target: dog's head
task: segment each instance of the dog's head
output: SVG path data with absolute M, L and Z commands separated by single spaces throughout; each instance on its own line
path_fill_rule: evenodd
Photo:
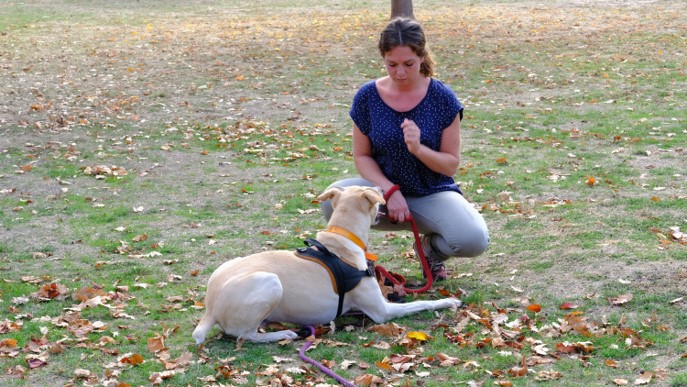
M 377 224 L 378 219 L 379 206 L 385 204 L 382 192 L 379 188 L 375 187 L 354 186 L 344 187 L 333 187 L 327 190 L 318 196 L 318 200 L 323 201 L 329 200 L 335 212 L 341 203 L 347 202 L 345 207 L 350 210 L 357 209 L 368 212 L 370 216 L 371 225 Z

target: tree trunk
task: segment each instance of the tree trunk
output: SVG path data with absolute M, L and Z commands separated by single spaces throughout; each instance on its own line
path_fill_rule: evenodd
M 410 18 L 415 19 L 413 12 L 413 7 L 412 0 L 391 0 L 391 18 L 398 17 L 406 17 Z

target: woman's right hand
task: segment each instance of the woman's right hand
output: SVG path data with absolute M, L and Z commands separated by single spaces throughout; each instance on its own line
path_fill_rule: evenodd
M 387 215 L 392 222 L 404 222 L 410 220 L 411 216 L 409 208 L 405 198 L 401 192 L 397 189 L 388 199 L 386 205 Z

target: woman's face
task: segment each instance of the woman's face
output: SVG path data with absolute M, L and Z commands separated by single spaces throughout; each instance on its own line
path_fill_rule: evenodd
M 397 46 L 384 54 L 384 61 L 389 76 L 396 82 L 400 84 L 411 83 L 422 77 L 420 70 L 421 65 L 425 59 L 416 54 L 410 47 L 404 46 Z

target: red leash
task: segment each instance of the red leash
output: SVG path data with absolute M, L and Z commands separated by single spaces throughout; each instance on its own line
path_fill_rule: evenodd
M 424 272 L 428 280 L 426 284 L 420 288 L 408 288 L 406 285 L 406 281 L 402 275 L 391 273 L 381 266 L 375 265 L 375 273 L 378 278 L 382 277 L 388 280 L 393 284 L 397 286 L 402 286 L 406 293 L 423 293 L 431 288 L 433 280 L 430 267 L 423 250 L 419 233 L 414 219 L 411 217 L 408 221 L 410 222 L 413 230 L 417 251 L 420 256 L 420 258 Z
M 388 280 L 396 286 L 402 286 L 406 293 L 421 293 L 430 289 L 433 281 L 432 274 L 423 249 L 419 232 L 416 225 L 415 220 L 411 217 L 406 220 L 410 222 L 414 234 L 416 249 L 420 257 L 421 262 L 425 275 L 428 280 L 424 286 L 420 288 L 407 288 L 405 278 L 398 274 L 388 272 L 387 270 L 380 266 L 375 266 L 375 273 L 378 279 L 382 277 Z M 384 197 L 385 201 L 388 201 L 392 194 L 401 188 L 397 185 L 393 185 L 388 191 L 384 193 Z

